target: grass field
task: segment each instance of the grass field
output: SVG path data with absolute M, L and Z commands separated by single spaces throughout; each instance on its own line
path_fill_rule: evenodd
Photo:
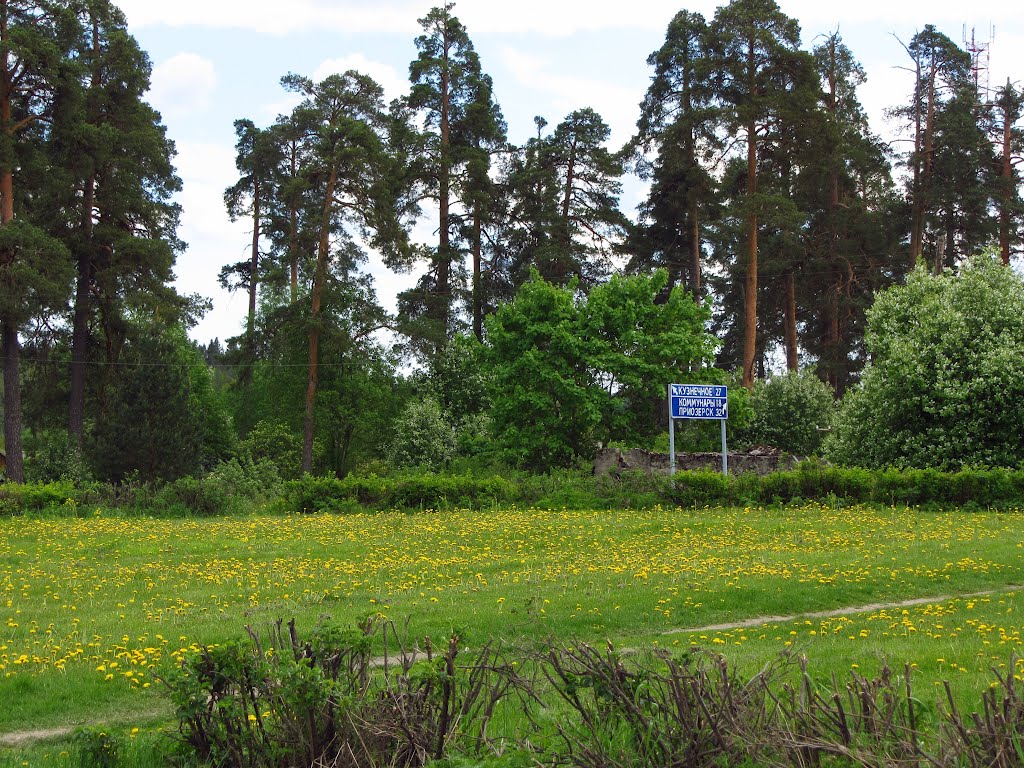
M 925 687 L 947 678 L 969 699 L 993 678 L 990 667 L 1009 664 L 1012 651 L 1020 653 L 1024 592 L 1024 514 L 864 508 L 829 509 L 814 505 L 788 509 L 665 509 L 598 512 L 519 510 L 402 514 L 271 516 L 180 520 L 110 517 L 99 511 L 84 517 L 0 519 L 0 734 L 71 724 L 104 723 L 126 731 L 170 718 L 155 677 L 191 645 L 221 642 L 284 617 L 308 628 L 327 615 L 344 625 L 378 613 L 408 627 L 411 637 L 442 638 L 457 630 L 470 644 L 491 638 L 533 643 L 551 637 L 613 642 L 625 648 L 697 645 L 719 651 L 750 670 L 787 648 L 807 653 L 813 673 L 825 677 L 854 668 L 870 674 L 884 661 L 898 669 L 911 662 Z M 760 617 L 795 616 L 816 612 L 832 615 L 767 621 L 736 629 L 683 631 Z M 838 615 L 845 608 L 934 597 L 923 604 Z

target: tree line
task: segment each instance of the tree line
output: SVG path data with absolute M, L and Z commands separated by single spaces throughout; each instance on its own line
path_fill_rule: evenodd
M 197 352 L 184 332 L 205 309 L 201 298 L 180 296 L 168 285 L 179 242 L 173 150 L 157 113 L 145 102 L 151 67 L 115 6 L 105 0 L 0 0 L 0 322 L 3 332 L 5 440 L 8 477 L 24 479 L 22 436 L 42 448 L 65 439 L 103 477 L 178 475 L 231 456 L 239 438 L 256 434 L 297 443 L 300 470 L 344 472 L 371 459 L 401 454 L 394 431 L 410 423 L 410 402 L 426 428 L 466 444 L 491 435 L 514 461 L 535 466 L 570 461 L 597 441 L 650 440 L 661 430 L 660 389 L 669 377 L 725 378 L 730 370 L 746 388 L 768 373 L 775 350 L 783 349 L 788 370 L 811 365 L 840 397 L 857 379 L 865 359 L 866 312 L 877 290 L 901 281 L 919 261 L 941 272 L 995 242 L 1005 264 L 1021 249 L 1022 95 L 1010 81 L 991 95 L 977 87 L 969 55 L 931 25 L 903 43 L 913 91 L 889 113 L 905 127 L 906 147 L 890 147 L 872 132 L 856 94 L 865 74 L 837 32 L 805 51 L 797 24 L 771 0 L 733 0 L 708 19 L 684 9 L 670 21 L 663 45 L 648 58 L 652 73 L 635 134 L 623 147 L 609 147 L 609 128 L 597 111 L 581 107 L 554 126 L 535 117 L 536 134 L 522 145 L 512 145 L 489 75 L 451 4 L 433 8 L 420 22 L 408 93 L 386 105 L 380 85 L 353 70 L 316 81 L 289 73 L 280 82 L 300 103 L 266 127 L 246 118 L 235 121 L 238 181 L 224 192 L 226 210 L 252 227 L 250 258 L 221 269 L 221 284 L 248 293 L 248 318 L 239 336 Z M 372 248 L 391 270 L 423 272 L 392 316 L 381 307 L 364 264 Z M 620 206 L 622 179 L 633 172 L 650 184 L 635 221 Z M 436 218 L 437 242 L 417 245 L 408 232 L 425 211 Z M 551 417 L 572 422 L 576 431 L 560 444 L 545 427 Z M 400 375 L 409 359 L 422 363 L 422 373 Z

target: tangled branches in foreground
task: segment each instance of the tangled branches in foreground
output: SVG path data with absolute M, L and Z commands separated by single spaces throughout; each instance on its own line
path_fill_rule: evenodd
M 1013 675 L 1017 660 L 983 695 L 980 713 L 962 714 L 947 683 L 944 701 L 931 708 L 914 695 L 909 665 L 898 675 L 885 666 L 874 679 L 852 672 L 848 680 L 816 683 L 807 672 L 806 659 L 785 655 L 748 679 L 738 676 L 722 657 L 697 651 L 674 656 L 664 651 L 639 656 L 580 644 L 554 644 L 538 652 L 517 652 L 494 643 L 469 651 L 456 634 L 437 650 L 427 638 L 421 648 L 411 647 L 391 623 L 369 621 L 356 631 L 323 624 L 302 640 L 293 623 L 278 622 L 263 636 L 250 629 L 248 641 L 205 648 L 184 659 L 180 668 L 165 680 L 177 710 L 182 740 L 192 756 L 212 765 L 269 768 L 294 765 L 415 768 L 429 764 L 454 765 L 461 759 L 501 766 L 549 765 L 588 768 L 700 768 L 704 766 L 959 766 L 1007 768 L 1024 764 L 1024 705 Z

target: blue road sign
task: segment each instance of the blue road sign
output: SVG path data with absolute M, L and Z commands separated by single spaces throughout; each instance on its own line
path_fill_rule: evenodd
M 721 420 L 728 419 L 727 387 L 718 385 L 684 384 L 671 384 L 670 389 L 670 395 L 671 403 L 670 414 L 673 419 L 712 419 Z

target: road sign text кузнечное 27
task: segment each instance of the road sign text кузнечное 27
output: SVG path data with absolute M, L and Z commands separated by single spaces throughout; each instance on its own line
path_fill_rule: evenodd
M 718 385 L 680 384 L 672 384 L 670 388 L 671 400 L 671 418 L 676 419 L 728 419 L 727 387 Z

